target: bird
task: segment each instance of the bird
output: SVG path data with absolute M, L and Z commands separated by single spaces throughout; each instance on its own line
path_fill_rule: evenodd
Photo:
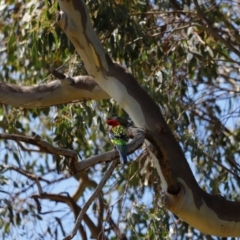
M 107 124 L 112 127 L 111 128 L 109 132 L 109 136 L 111 140 L 111 141 L 114 145 L 119 153 L 120 157 L 120 160 L 121 164 L 126 164 L 127 162 L 127 147 L 128 137 L 126 128 L 120 124 L 117 120 L 112 118 L 107 120 Z

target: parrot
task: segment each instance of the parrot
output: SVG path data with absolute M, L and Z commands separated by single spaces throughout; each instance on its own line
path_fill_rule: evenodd
M 111 140 L 111 141 L 115 146 L 120 156 L 120 162 L 123 164 L 127 163 L 127 147 L 128 137 L 126 128 L 120 124 L 117 120 L 113 119 L 108 119 L 107 122 L 108 125 L 112 127 L 111 128 L 109 132 L 109 136 Z

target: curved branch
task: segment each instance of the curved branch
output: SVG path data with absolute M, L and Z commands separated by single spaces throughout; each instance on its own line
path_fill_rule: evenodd
M 175 178 L 180 177 L 182 178 L 194 187 L 198 187 L 197 183 L 179 145 L 172 134 L 165 121 L 161 113 L 159 108 L 147 93 L 138 83 L 134 77 L 123 68 L 113 62 L 104 50 L 95 33 L 93 30 L 86 8 L 84 1 L 72 0 L 74 1 L 59 1 L 60 8 L 65 11 L 61 11 L 59 17 L 59 25 L 71 41 L 80 55 L 89 74 L 95 78 L 100 87 L 110 95 L 129 115 L 135 124 L 137 126 L 155 133 L 156 138 L 154 143 L 161 142 L 163 143 L 154 146 L 162 153 L 162 157 L 158 159 L 153 154 L 152 157 L 157 167 L 159 175 L 160 175 L 164 183 L 164 189 L 176 194 L 180 187 L 176 184 L 169 187 L 161 171 L 160 162 L 163 156 L 165 160 L 170 161 L 170 165 L 173 171 Z M 187 171 L 189 174 L 182 174 Z
M 36 86 L 19 86 L 11 84 L 4 83 L 0 83 L 0 103 L 8 104 L 17 107 L 29 108 L 38 107 L 47 107 L 60 104 L 67 103 L 84 100 L 97 100 L 106 99 L 110 98 L 108 94 L 99 87 L 92 77 L 88 76 L 78 76 L 74 77 L 67 77 L 61 80 L 55 80 L 48 83 Z
M 19 142 L 23 142 L 34 145 L 39 147 L 41 152 L 49 153 L 58 155 L 62 155 L 70 158 L 69 165 L 73 174 L 77 174 L 78 175 L 80 171 L 85 170 L 90 167 L 98 163 L 115 159 L 119 158 L 119 154 L 117 150 L 112 150 L 108 152 L 98 155 L 89 158 L 79 162 L 77 153 L 75 151 L 58 147 L 53 146 L 47 142 L 41 139 L 39 135 L 35 135 L 34 137 L 31 137 L 14 134 L 0 133 L 0 139 L 13 140 Z M 133 139 L 127 146 L 128 154 L 130 154 L 137 150 L 144 143 L 145 135 L 145 131 L 139 128 L 135 128 L 129 127 L 128 132 L 129 136 L 133 137 Z M 77 198 L 77 195 L 74 197 Z
M 233 203 L 225 199 L 218 201 L 216 206 L 216 196 L 205 193 L 199 186 L 192 172 L 181 148 L 172 133 L 163 117 L 160 109 L 143 88 L 139 85 L 137 81 L 127 70 L 112 62 L 112 61 L 102 46 L 94 31 L 89 18 L 84 0 L 58 0 L 61 11 L 59 17 L 59 25 L 66 34 L 75 47 L 81 57 L 88 72 L 96 80 L 100 87 L 110 95 L 129 115 L 135 125 L 154 133 L 152 142 L 157 151 L 160 155 L 151 155 L 162 181 L 167 196 L 172 199 L 169 209 L 188 223 L 194 227 L 205 233 L 220 236 L 240 236 L 240 217 L 239 212 L 240 202 Z M 166 169 L 170 166 L 169 174 L 173 176 L 178 181 L 169 181 L 163 172 L 162 165 L 168 162 Z M 231 49 L 239 55 L 238 49 Z
M 154 145 L 152 146 L 157 146 L 161 145 L 162 146 L 153 149 L 152 151 L 158 159 L 162 174 L 168 186 L 168 192 L 173 193 L 177 193 L 180 191 L 180 187 L 169 162 L 168 159 L 163 157 L 163 154 L 160 149 L 163 149 L 164 147 L 163 143 L 160 138 L 159 140 L 155 133 L 151 132 L 152 131 L 147 131 L 146 134 L 146 139 L 147 139 Z M 155 140 L 158 139 L 158 141 Z
M 81 211 L 82 210 L 74 200 L 69 196 L 65 196 L 58 194 L 53 194 L 43 193 L 39 195 L 32 195 L 32 198 L 37 200 L 40 199 L 47 199 L 53 201 L 65 203 L 68 205 L 74 214 L 75 218 L 76 219 L 78 215 Z M 83 220 L 86 224 L 90 230 L 93 238 L 97 239 L 102 231 L 102 229 L 97 227 L 89 217 L 86 213 L 83 217 Z M 41 209 L 40 207 L 39 210 Z
M 33 136 L 35 137 L 30 137 L 14 134 L 0 133 L 0 139 L 11 140 L 23 142 L 37 146 L 40 148 L 41 152 L 51 153 L 52 154 L 61 155 L 72 158 L 74 161 L 78 161 L 78 156 L 76 152 L 75 151 L 53 146 L 47 142 L 43 140 L 40 139 L 42 138 L 38 135 Z
M 79 172 L 83 170 L 85 170 L 92 166 L 96 165 L 96 164 L 101 162 L 105 162 L 119 158 L 119 154 L 117 150 L 116 151 L 115 149 L 95 156 L 93 156 L 77 163 L 78 164 L 73 164 L 74 172 Z M 145 138 L 145 132 L 143 129 L 139 128 L 128 127 L 128 135 L 134 138 L 133 139 L 128 145 L 127 143 L 127 153 L 130 154 L 137 150 L 138 149 L 143 145 Z
M 94 188 L 98 185 L 97 184 L 93 179 L 89 179 L 88 172 L 86 171 L 82 171 L 81 174 L 78 174 L 77 177 L 78 180 L 79 178 L 78 182 L 79 180 L 79 185 L 73 194 L 72 197 L 75 202 L 77 202 L 81 196 L 82 196 L 85 189 L 88 188 Z

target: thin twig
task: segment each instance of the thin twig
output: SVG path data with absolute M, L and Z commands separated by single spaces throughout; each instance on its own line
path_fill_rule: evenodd
M 37 146 L 38 146 L 40 151 L 57 155 L 60 155 L 71 158 L 71 167 L 73 167 L 73 172 L 76 166 L 78 162 L 78 156 L 76 152 L 72 150 L 66 149 L 59 147 L 55 147 L 43 140 L 41 138 L 39 135 L 35 135 L 34 137 L 31 137 L 14 134 L 0 133 L 0 139 L 13 140 L 17 142 L 23 142 Z
M 221 167 L 229 173 L 236 177 L 239 181 L 240 179 L 239 177 L 238 174 L 235 173 L 230 169 L 226 167 L 218 161 L 216 160 L 208 154 L 206 152 L 202 152 L 203 154 L 204 155 L 213 162 L 220 166 Z
M 41 151 L 36 149 L 30 148 L 25 147 L 22 143 L 17 141 L 18 142 L 16 142 L 21 149 L 22 150 L 26 152 L 41 152 Z
M 201 9 L 197 1 L 198 0 L 193 0 L 194 4 L 196 8 L 197 13 L 201 19 L 205 21 L 207 25 L 208 26 L 202 25 L 210 34 L 211 34 L 215 37 L 227 47 L 228 47 L 228 49 L 232 51 L 239 56 L 240 56 L 240 52 L 234 47 L 225 39 L 220 35 L 218 34 L 212 25 L 210 21 L 201 10 Z
M 81 206 L 80 208 L 77 203 L 74 201 L 72 197 L 70 197 L 68 193 L 53 194 L 43 193 L 42 194 L 36 195 L 32 195 L 32 198 L 38 201 L 40 199 L 47 199 L 52 201 L 61 202 L 67 204 L 70 208 L 74 215 L 75 219 L 76 219 L 79 214 L 81 210 Z M 97 227 L 89 217 L 86 213 L 83 217 L 83 221 L 84 221 L 86 225 L 89 229 L 91 233 L 93 238 L 96 239 L 101 231 L 101 228 Z M 40 214 L 46 214 L 40 211 L 39 211 Z M 63 196 L 63 194 L 67 194 L 67 196 Z M 37 208 L 41 210 L 41 206 Z M 78 230 L 81 231 L 80 227 Z M 37 204 L 40 205 L 40 203 Z
M 115 159 L 111 164 L 104 176 L 97 187 L 96 188 L 94 192 L 85 204 L 80 212 L 78 216 L 74 227 L 71 233 L 66 237 L 62 239 L 65 240 L 69 240 L 73 238 L 76 234 L 78 230 L 84 215 L 85 215 L 89 207 L 97 197 L 98 197 L 107 181 L 110 177 L 118 163 L 117 159 L 116 161 Z
M 8 165 L 0 164 L 0 169 L 1 167 L 0 173 L 1 173 L 8 170 L 13 170 L 19 173 L 32 180 L 36 183 L 38 187 L 39 193 L 40 195 L 43 192 L 42 187 L 40 183 L 40 180 L 45 182 L 49 184 L 51 182 L 43 178 L 32 173 L 30 173 L 18 167 L 12 166 L 13 165 Z

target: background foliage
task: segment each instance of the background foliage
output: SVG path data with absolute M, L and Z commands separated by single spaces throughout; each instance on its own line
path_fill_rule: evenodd
M 203 189 L 214 194 L 220 193 L 231 200 L 239 200 L 240 171 L 239 150 L 239 75 L 240 51 L 239 47 L 240 35 L 240 1 L 194 1 L 176 0 L 163 1 L 91 0 L 87 3 L 94 28 L 105 48 L 114 61 L 127 67 L 152 97 L 162 110 L 166 120 L 183 149 L 196 178 Z M 20 85 L 42 84 L 55 79 L 50 73 L 55 68 L 74 76 L 86 73 L 80 58 L 69 41 L 56 24 L 57 3 L 50 1 L 28 1 L 1 0 L 0 33 L 0 81 Z M 105 229 L 109 228 L 109 215 L 125 234 L 132 239 L 151 239 L 180 238 L 203 237 L 198 231 L 179 221 L 161 206 L 161 189 L 155 169 L 144 152 L 140 155 L 133 155 L 128 167 L 118 167 L 104 189 L 102 200 L 97 201 L 88 212 L 89 217 Z M 106 133 L 105 119 L 110 115 L 128 116 L 111 100 L 95 102 L 82 102 L 43 109 L 35 109 L 27 110 L 4 105 L 0 105 L 0 131 L 30 136 L 36 133 L 52 144 L 77 151 L 83 159 L 103 152 L 112 148 Z M 37 211 L 36 204 L 30 196 L 38 191 L 34 183 L 15 170 L 2 170 L 0 180 L 0 212 L 1 238 L 6 239 L 60 239 L 62 235 L 68 234 L 74 222 L 73 214 L 65 204 L 42 199 L 42 215 Z M 56 167 L 68 160 L 38 152 L 34 147 L 11 141 L 0 141 L 0 156 L 1 164 L 12 166 L 43 177 L 43 188 L 45 193 L 73 194 L 78 191 L 78 205 L 83 205 L 106 170 L 107 164 L 98 165 L 88 170 L 80 180 L 71 177 L 66 170 L 58 173 Z M 104 232 L 109 239 L 116 239 L 116 235 L 112 229 Z M 100 201 L 104 201 L 104 208 L 100 206 Z M 86 230 L 89 237 L 91 231 Z M 105 209 L 103 215 L 99 213 Z M 209 239 L 214 237 L 204 236 Z

